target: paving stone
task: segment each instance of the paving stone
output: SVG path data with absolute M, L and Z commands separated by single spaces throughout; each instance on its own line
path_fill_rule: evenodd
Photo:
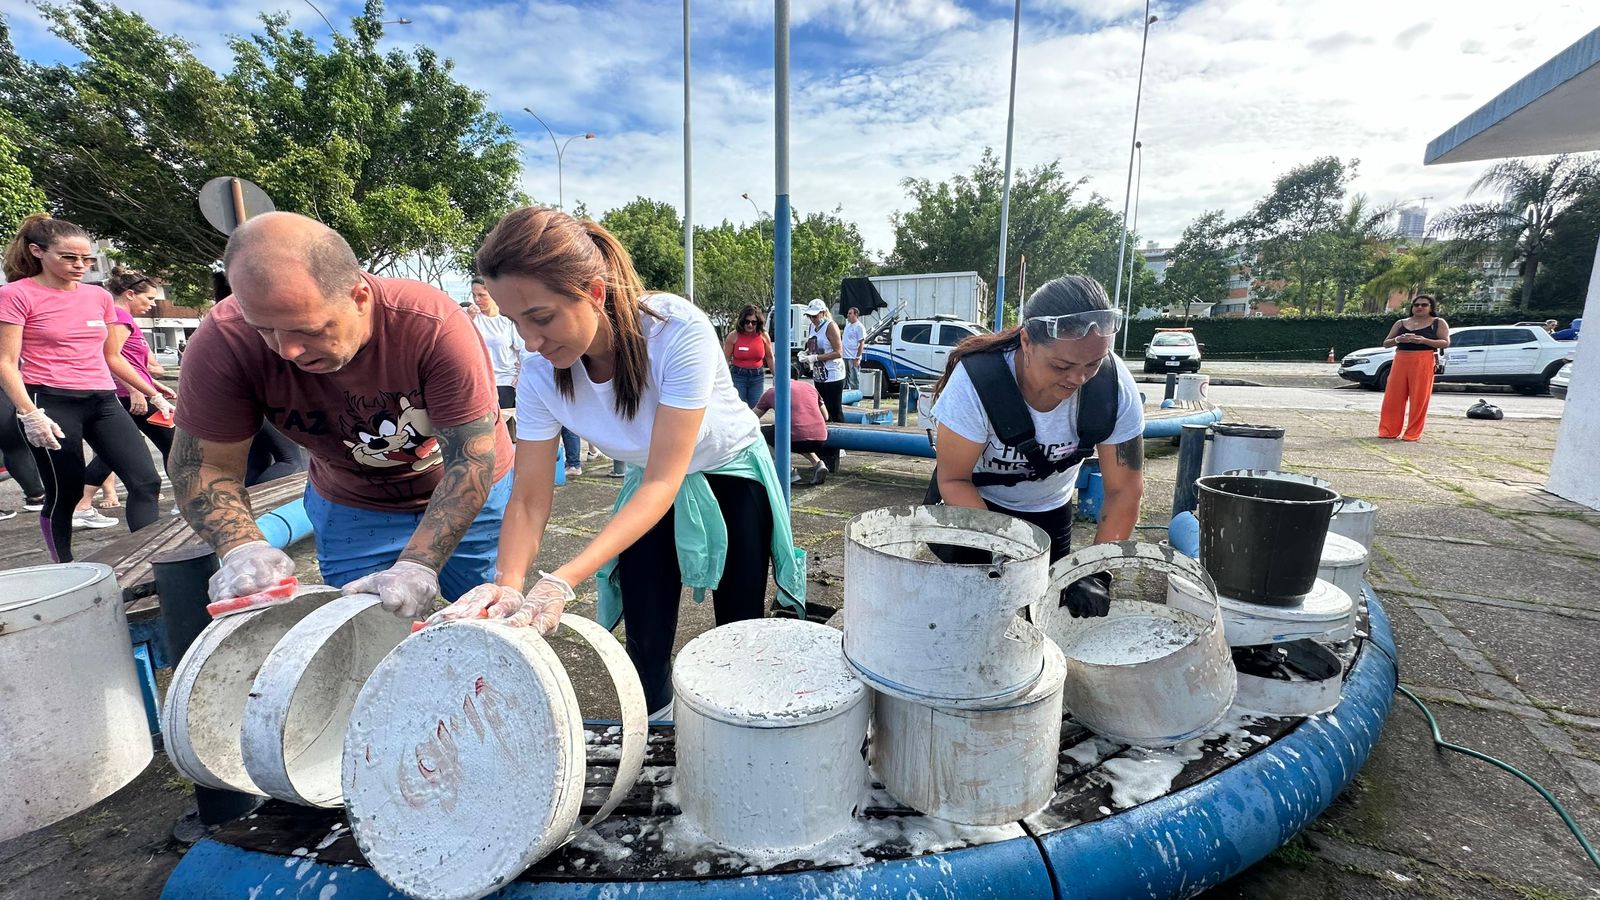
M 1444 600 L 1441 605 L 1452 622 L 1462 629 L 1502 670 L 1516 677 L 1516 686 L 1538 704 L 1561 708 L 1581 715 L 1600 716 L 1600 629 L 1594 624 L 1547 613 L 1506 609 Z

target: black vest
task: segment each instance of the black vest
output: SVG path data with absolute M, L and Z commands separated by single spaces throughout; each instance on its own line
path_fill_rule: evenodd
M 1114 430 L 1119 410 L 1119 378 L 1115 361 L 1108 360 L 1078 391 L 1077 448 L 1060 460 L 1050 461 L 1037 440 L 1031 415 L 1003 351 L 964 354 L 961 359 L 982 403 L 991 427 L 1002 444 L 1017 451 L 1028 461 L 1028 471 L 1005 473 L 972 473 L 972 483 L 976 486 L 1010 486 L 1024 481 L 1041 480 L 1071 468 L 1095 453 L 1097 445 L 1107 440 Z

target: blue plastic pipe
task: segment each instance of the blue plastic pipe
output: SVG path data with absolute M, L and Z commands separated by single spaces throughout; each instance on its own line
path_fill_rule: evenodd
M 313 530 L 305 509 L 303 498 L 297 499 L 261 516 L 256 519 L 256 525 L 261 531 L 265 540 L 275 548 L 284 549 L 310 535 Z

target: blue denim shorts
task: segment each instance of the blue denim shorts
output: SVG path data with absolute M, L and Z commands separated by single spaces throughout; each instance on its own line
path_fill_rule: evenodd
M 325 584 L 342 586 L 358 578 L 392 566 L 411 539 L 424 512 L 380 512 L 338 504 L 320 496 L 308 481 L 305 493 L 305 509 L 313 528 L 319 565 Z M 486 502 L 439 575 L 442 596 L 451 603 L 473 587 L 493 581 L 499 533 L 505 510 L 512 489 L 513 473 L 508 473 L 493 485 Z

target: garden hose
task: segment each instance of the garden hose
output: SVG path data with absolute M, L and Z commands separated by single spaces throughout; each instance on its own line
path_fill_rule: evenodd
M 1452 743 L 1443 739 L 1437 721 L 1425 703 L 1411 691 L 1405 687 L 1397 684 L 1396 690 L 1412 702 L 1426 718 L 1434 746 L 1454 751 L 1491 764 L 1515 776 L 1531 787 L 1553 808 L 1576 839 L 1592 864 L 1600 870 L 1600 856 L 1579 826 L 1560 802 L 1540 783 L 1511 764 L 1467 747 Z

